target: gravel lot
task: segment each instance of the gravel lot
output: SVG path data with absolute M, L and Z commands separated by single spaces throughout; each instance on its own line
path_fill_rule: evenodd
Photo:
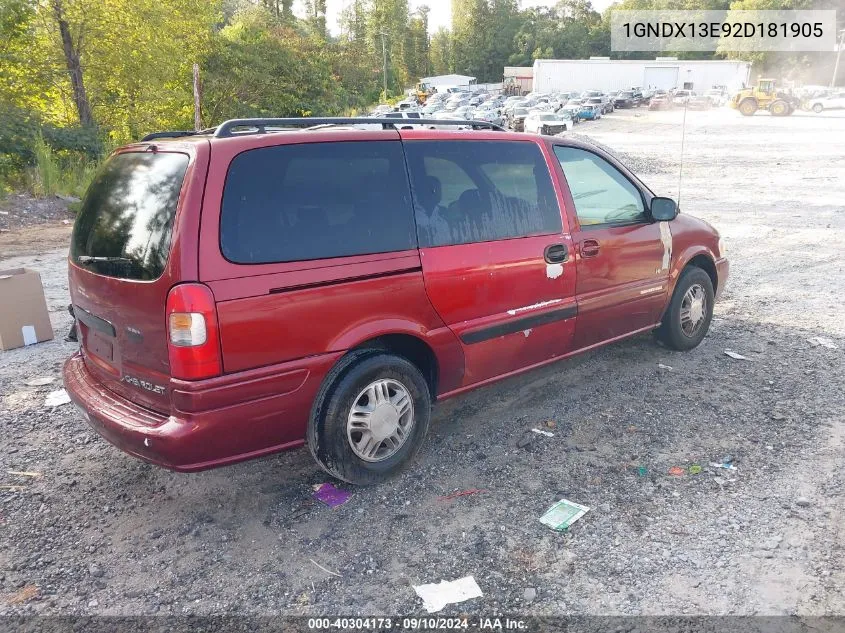
M 75 347 L 61 340 L 69 323 L 63 250 L 7 258 L 0 267 L 27 265 L 42 273 L 58 339 L 0 355 L 0 603 L 0 614 L 424 614 L 411 585 L 474 575 L 484 597 L 445 608 L 441 614 L 845 614 L 845 471 L 841 468 L 845 441 L 843 259 L 845 239 L 845 115 L 743 116 L 730 110 L 688 113 L 681 208 L 714 223 L 726 239 L 733 273 L 708 338 L 691 353 L 667 352 L 645 335 L 438 405 L 430 437 L 413 468 L 380 488 L 355 489 L 349 502 L 333 510 L 312 499 L 312 486 L 327 480 L 305 449 L 201 474 L 181 475 L 148 466 L 116 450 L 90 430 L 71 405 L 50 409 L 43 406 L 46 393 L 58 387 L 60 366 Z M 621 111 L 575 129 L 627 156 L 657 192 L 677 197 L 682 112 Z M 564 535 L 539 524 L 540 515 L 562 496 L 592 509 Z M 700 474 L 669 475 L 670 467 L 702 465 Z M 27 387 L 26 382 L 43 375 L 57 378 L 53 385 Z M 474 487 L 483 491 L 445 501 L 442 496 Z M 829 337 L 839 349 L 813 345 L 808 338 Z M 551 420 L 553 438 L 529 433 Z M 708 465 L 727 459 L 738 468 L 731 472 Z M 9 470 L 42 473 L 37 477 L 8 474 Z M 734 361 L 726 348 L 749 357 Z

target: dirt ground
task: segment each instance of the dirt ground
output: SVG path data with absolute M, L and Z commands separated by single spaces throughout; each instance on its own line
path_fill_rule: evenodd
M 443 610 L 442 614 L 691 614 L 796 615 L 845 614 L 845 392 L 845 315 L 842 246 L 845 242 L 845 114 L 743 117 L 730 110 L 687 114 L 681 208 L 716 225 L 726 240 L 733 270 L 708 338 L 692 353 L 669 352 L 644 335 L 437 405 L 430 436 L 412 469 L 383 486 L 354 490 L 350 501 L 333 510 L 312 499 L 312 486 L 327 481 L 305 449 L 192 476 L 175 474 L 139 462 L 100 440 L 71 405 L 45 408 L 44 395 L 59 386 L 60 365 L 75 347 L 61 340 L 68 325 L 64 250 L 9 251 L 0 243 L 0 268 L 27 265 L 42 272 L 57 337 L 55 341 L 0 354 L 0 614 L 424 614 L 412 586 L 473 575 L 484 596 Z M 628 156 L 657 193 L 677 197 L 682 112 L 622 111 L 575 129 Z M 592 508 L 568 533 L 556 533 L 537 522 L 544 510 L 563 497 Z M 670 467 L 703 466 L 700 474 L 669 475 Z M 553 420 L 553 438 L 529 433 Z M 45 375 L 57 381 L 47 386 L 26 386 L 26 382 Z M 446 494 L 475 488 L 481 492 L 444 501 Z M 837 350 L 809 342 L 817 336 L 828 337 Z M 729 348 L 748 358 L 736 361 L 724 354 Z M 8 474 L 9 470 L 41 473 L 37 477 Z M 712 467 L 728 460 L 737 470 Z

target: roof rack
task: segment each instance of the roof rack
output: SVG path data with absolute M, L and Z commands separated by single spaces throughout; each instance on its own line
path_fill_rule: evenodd
M 210 134 L 214 132 L 216 128 L 209 128 L 199 131 L 178 130 L 174 131 L 164 131 L 151 133 L 143 137 L 139 142 L 146 142 L 161 138 L 178 138 L 204 134 Z
M 264 134 L 270 131 L 282 131 L 274 128 L 323 128 L 334 125 L 352 125 L 375 124 L 382 125 L 383 129 L 394 129 L 398 127 L 423 125 L 466 126 L 476 130 L 485 129 L 495 131 L 506 131 L 499 126 L 486 121 L 464 120 L 417 119 L 374 117 L 299 117 L 297 118 L 270 118 L 234 119 L 226 121 L 217 127 L 213 135 L 217 138 L 226 138 L 245 135 L 258 134 Z

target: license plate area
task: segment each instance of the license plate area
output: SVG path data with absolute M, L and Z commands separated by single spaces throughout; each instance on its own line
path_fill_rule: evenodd
M 87 348 L 89 352 L 108 362 L 113 360 L 113 346 L 112 342 L 104 339 L 94 331 L 89 329 L 87 340 Z

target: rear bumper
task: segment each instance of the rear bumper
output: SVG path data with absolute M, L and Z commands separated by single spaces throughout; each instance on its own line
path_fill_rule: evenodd
M 192 472 L 230 464 L 302 445 L 312 402 L 323 377 L 339 355 L 332 354 L 267 368 L 192 383 L 171 381 L 172 409 L 170 416 L 147 409 L 111 391 L 90 372 L 81 353 L 77 352 L 64 364 L 63 375 L 65 387 L 72 401 L 82 412 L 87 422 L 103 437 L 118 448 L 140 459 L 175 471 Z
M 728 259 L 724 258 L 721 258 L 715 261 L 717 276 L 717 286 L 715 295 L 715 299 L 718 300 L 721 296 L 729 276 L 730 266 Z

